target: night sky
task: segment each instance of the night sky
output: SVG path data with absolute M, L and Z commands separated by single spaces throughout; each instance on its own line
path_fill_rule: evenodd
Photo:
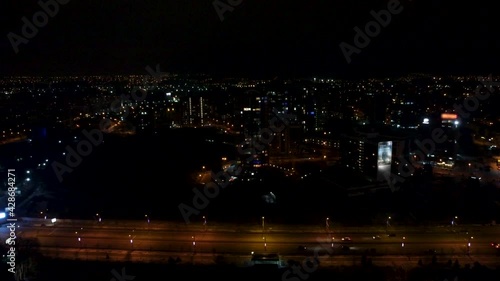
M 224 21 L 220 20 L 211 0 L 72 0 L 59 7 L 59 11 L 25 44 L 19 44 L 19 53 L 15 54 L 7 35 L 10 31 L 22 36 L 23 15 L 32 21 L 33 14 L 42 10 L 37 1 L 4 0 L 0 5 L 0 71 L 0 75 L 121 74 L 147 74 L 144 66 L 160 64 L 163 71 L 202 72 L 213 74 L 264 77 L 322 75 L 380 75 L 413 72 L 490 74 L 498 72 L 500 59 L 500 38 L 498 14 L 491 1 L 438 1 L 401 0 L 402 12 L 392 16 L 390 23 L 380 31 L 360 53 L 352 55 L 352 62 L 348 64 L 338 45 L 342 42 L 354 45 L 355 26 L 362 28 L 373 19 L 369 11 L 386 9 L 389 1 L 367 0 L 360 1 L 346 0 L 335 1 L 319 0 L 244 0 L 231 11 L 224 13 Z M 219 0 L 224 4 L 229 0 Z

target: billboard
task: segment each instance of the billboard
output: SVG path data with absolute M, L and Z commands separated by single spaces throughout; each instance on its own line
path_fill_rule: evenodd
M 393 145 L 392 141 L 386 141 L 384 142 L 379 142 L 378 144 L 377 159 L 377 179 L 381 181 L 386 179 L 390 177 L 391 173 L 392 153 L 392 149 Z
M 454 120 L 458 118 L 458 115 L 456 114 L 448 113 L 444 113 L 442 114 L 441 115 L 441 119 L 446 120 Z

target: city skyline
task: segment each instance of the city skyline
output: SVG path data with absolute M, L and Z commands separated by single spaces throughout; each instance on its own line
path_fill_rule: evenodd
M 18 281 L 101 280 L 154 280 L 158 275 L 221 280 L 370 280 L 377 281 L 470 280 L 500 280 L 500 76 L 500 28 L 495 5 L 486 1 L 462 2 L 447 0 L 320 0 L 298 1 L 272 0 L 38 0 L 25 2 L 5 0 L 0 5 L 0 280 Z

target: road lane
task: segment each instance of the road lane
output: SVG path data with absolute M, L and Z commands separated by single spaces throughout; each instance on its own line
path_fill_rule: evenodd
M 158 224 L 151 228 L 137 227 L 144 224 L 135 221 L 128 226 L 119 223 L 107 225 L 75 221 L 71 224 L 56 224 L 52 226 L 42 226 L 36 223 L 22 223 L 16 232 L 18 237 L 27 238 L 37 238 L 41 246 L 47 250 L 44 254 L 67 252 L 77 255 L 82 252 L 104 251 L 155 252 L 164 257 L 169 253 L 176 253 L 206 255 L 214 254 L 235 255 L 247 255 L 252 252 L 277 252 L 285 256 L 297 255 L 302 257 L 313 256 L 315 247 L 321 249 L 320 254 L 327 254 L 331 257 L 348 256 L 360 256 L 364 253 L 374 256 L 405 256 L 409 259 L 418 256 L 432 257 L 431 249 L 439 256 L 458 256 L 465 257 L 474 256 L 478 259 L 498 262 L 499 258 L 493 259 L 498 251 L 490 246 L 490 242 L 498 240 L 500 231 L 499 226 L 423 227 L 393 227 L 389 229 L 378 227 L 338 227 L 327 233 L 326 229 L 316 226 L 304 226 L 299 229 L 295 226 L 275 226 L 266 229 L 264 233 L 255 226 L 246 227 L 239 225 L 222 225 L 205 229 L 191 226 L 183 227 L 176 224 Z M 7 233 L 3 227 L 0 236 L 5 241 Z M 342 237 L 351 237 L 351 242 L 342 241 Z M 306 250 L 298 250 L 299 245 L 306 246 Z M 395 237 L 390 237 L 387 233 L 394 233 Z M 380 236 L 380 239 L 373 239 L 373 236 Z M 349 250 L 341 246 L 348 246 Z

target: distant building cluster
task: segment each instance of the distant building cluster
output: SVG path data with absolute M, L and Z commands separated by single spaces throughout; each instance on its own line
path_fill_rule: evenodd
M 440 77 L 418 74 L 392 79 L 341 80 L 319 78 L 286 80 L 216 79 L 206 75 L 185 76 L 167 73 L 161 77 L 129 76 L 41 77 L 7 77 L 0 81 L 0 106 L 3 116 L 0 125 L 0 144 L 28 138 L 43 138 L 46 128 L 61 128 L 80 131 L 85 128 L 98 128 L 103 119 L 110 120 L 105 133 L 128 134 L 153 134 L 163 128 L 193 128 L 212 127 L 237 137 L 239 148 L 253 147 L 252 155 L 240 155 L 239 161 L 252 156 L 253 166 L 268 164 L 271 157 L 311 155 L 338 162 L 349 171 L 360 174 L 370 183 L 382 181 L 390 174 L 397 174 L 397 167 L 403 159 L 417 158 L 415 140 L 429 138 L 435 128 L 442 128 L 448 137 L 445 142 L 437 144 L 432 153 L 416 160 L 425 163 L 453 165 L 458 153 L 459 127 L 467 126 L 494 145 L 500 131 L 497 127 L 500 116 L 492 106 L 494 102 L 484 103 L 466 118 L 454 111 L 454 105 L 473 95 L 479 78 L 474 76 L 454 76 Z M 293 116 L 280 132 L 269 130 L 271 119 L 280 114 Z M 133 98 L 140 94 L 142 99 Z

